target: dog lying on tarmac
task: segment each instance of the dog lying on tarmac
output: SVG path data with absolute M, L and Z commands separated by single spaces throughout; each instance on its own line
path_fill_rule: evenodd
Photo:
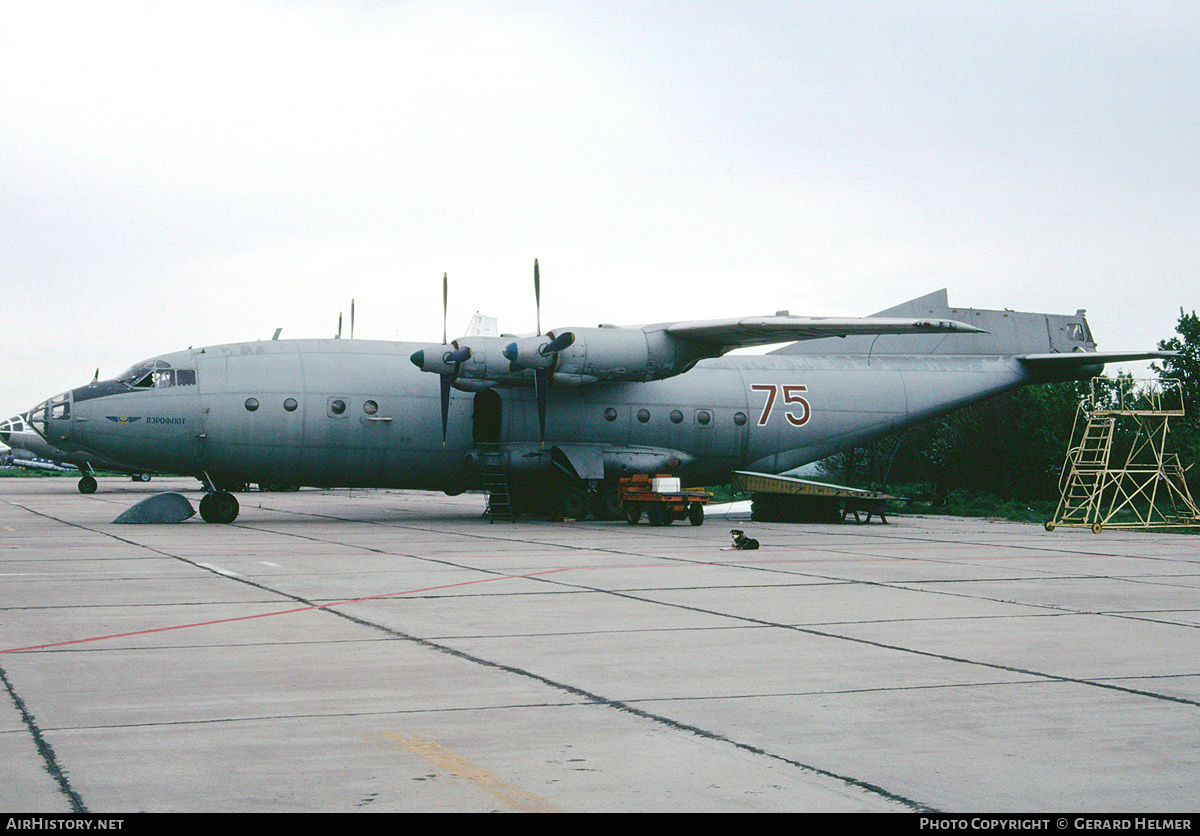
M 753 538 L 747 537 L 742 530 L 732 529 L 730 533 L 733 539 L 732 550 L 758 550 L 760 546 L 759 540 Z

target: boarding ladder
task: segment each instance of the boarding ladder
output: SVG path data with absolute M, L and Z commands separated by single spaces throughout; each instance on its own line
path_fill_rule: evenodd
M 493 522 L 497 519 L 505 519 L 511 522 L 516 521 L 508 485 L 506 468 L 503 463 L 503 455 L 499 445 L 488 444 L 480 446 L 480 474 L 483 487 L 488 497 L 484 516 Z
M 1080 442 L 1068 450 L 1059 483 L 1061 496 L 1053 523 L 1059 525 L 1092 526 L 1105 486 L 1116 419 L 1110 415 L 1090 414 L 1086 401 L 1081 403 L 1076 418 L 1077 426 L 1081 418 L 1086 418 Z M 1072 440 L 1076 435 L 1076 428 L 1072 429 Z

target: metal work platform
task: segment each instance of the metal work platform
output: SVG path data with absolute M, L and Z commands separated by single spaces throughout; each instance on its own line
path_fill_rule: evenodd
M 852 513 L 856 522 L 870 522 L 872 516 L 876 516 L 886 524 L 886 501 L 902 498 L 883 493 L 785 476 L 739 471 L 732 474 L 731 490 L 752 493 L 752 519 L 767 521 L 841 521 Z M 859 517 L 860 513 L 866 513 L 865 521 Z
M 1200 526 L 1200 512 L 1191 496 L 1185 478 L 1186 467 L 1170 444 L 1170 419 L 1185 416 L 1178 381 L 1141 380 L 1126 386 L 1119 382 L 1116 391 L 1097 391 L 1095 379 L 1089 396 L 1080 403 L 1059 484 L 1061 497 L 1053 518 L 1045 523 L 1047 531 L 1059 526 L 1089 527 L 1096 533 L 1108 528 L 1159 528 Z

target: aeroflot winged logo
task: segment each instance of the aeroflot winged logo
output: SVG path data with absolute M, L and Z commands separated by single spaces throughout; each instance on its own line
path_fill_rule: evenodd
M 186 418 L 174 417 L 149 416 L 145 418 L 146 424 L 170 424 L 181 425 L 186 424 Z M 106 416 L 107 420 L 117 423 L 132 424 L 141 420 L 142 416 Z

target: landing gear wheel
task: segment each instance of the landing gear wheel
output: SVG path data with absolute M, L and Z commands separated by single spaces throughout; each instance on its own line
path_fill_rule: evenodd
M 688 511 L 688 518 L 692 526 L 701 526 L 704 521 L 704 506 L 697 502 L 690 505 Z
M 200 501 L 200 515 L 207 522 L 225 524 L 231 523 L 237 518 L 239 511 L 239 505 L 235 497 L 228 492 L 221 491 L 208 494 Z
M 658 527 L 666 524 L 666 518 L 664 506 L 660 503 L 654 502 L 647 505 L 647 514 L 649 525 Z
M 78 490 L 81 494 L 93 494 L 97 489 L 97 482 L 95 478 L 90 475 L 84 475 L 79 481 L 77 486 Z
M 642 514 L 642 507 L 640 503 L 635 502 L 631 502 L 626 509 L 625 515 L 628 523 L 635 526 L 640 521 Z
M 1055 523 L 1053 520 L 1049 520 L 1044 523 L 1045 530 L 1049 531 L 1053 531 L 1055 527 Z
M 1103 529 L 1102 523 L 1097 522 L 1092 525 L 1091 529 L 1094 534 L 1100 534 Z
M 143 482 L 147 482 L 151 481 L 151 473 L 141 473 L 136 475 L 132 478 L 136 481 Z
M 562 493 L 559 500 L 559 510 L 564 518 L 580 520 L 586 519 L 588 512 L 588 501 L 586 493 L 582 489 L 574 488 L 569 488 Z

